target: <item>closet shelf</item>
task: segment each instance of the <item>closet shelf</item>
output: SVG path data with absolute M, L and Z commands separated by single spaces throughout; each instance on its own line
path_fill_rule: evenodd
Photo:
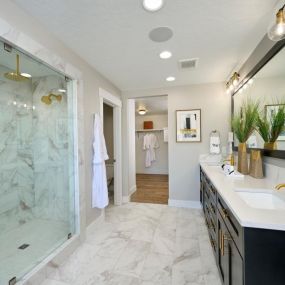
M 159 132 L 165 130 L 163 129 L 140 129 L 135 131 L 138 133 L 149 132 Z

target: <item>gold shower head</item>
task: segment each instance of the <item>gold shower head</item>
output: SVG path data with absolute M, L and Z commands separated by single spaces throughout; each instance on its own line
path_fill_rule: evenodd
M 51 105 L 52 101 L 52 98 L 54 98 L 59 102 L 61 102 L 62 98 L 62 95 L 58 95 L 51 93 L 50 94 L 46 96 L 42 96 L 41 101 L 46 104 L 49 105 Z
M 19 82 L 20 81 L 24 81 L 29 79 L 29 78 L 22 75 L 21 76 L 19 65 L 19 56 L 17 53 L 16 58 L 16 71 L 8 72 L 3 75 L 7 78 L 7 79 Z

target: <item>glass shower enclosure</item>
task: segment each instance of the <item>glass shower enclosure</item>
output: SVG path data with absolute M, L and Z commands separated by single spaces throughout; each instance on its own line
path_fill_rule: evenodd
M 75 219 L 74 153 L 74 135 L 73 131 L 74 119 L 73 97 L 70 79 L 20 51 L 0 41 L 0 285 L 6 285 L 11 280 L 19 280 L 76 232 Z

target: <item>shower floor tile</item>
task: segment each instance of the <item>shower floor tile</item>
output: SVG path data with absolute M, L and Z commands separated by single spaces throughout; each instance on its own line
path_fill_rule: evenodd
M 0 284 L 3 285 L 8 284 L 8 281 L 15 276 L 19 278 L 31 269 L 45 257 L 53 251 L 57 246 L 61 245 L 63 241 L 67 239 L 67 234 L 69 233 L 68 224 L 58 221 L 35 219 L 8 232 L 0 235 Z M 24 249 L 20 249 L 18 248 L 25 244 L 30 245 Z

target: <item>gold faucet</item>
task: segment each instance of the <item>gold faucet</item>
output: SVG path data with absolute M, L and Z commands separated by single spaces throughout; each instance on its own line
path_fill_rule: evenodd
M 277 190 L 280 190 L 281 188 L 285 188 L 285 183 L 282 183 L 275 186 L 276 191 Z

